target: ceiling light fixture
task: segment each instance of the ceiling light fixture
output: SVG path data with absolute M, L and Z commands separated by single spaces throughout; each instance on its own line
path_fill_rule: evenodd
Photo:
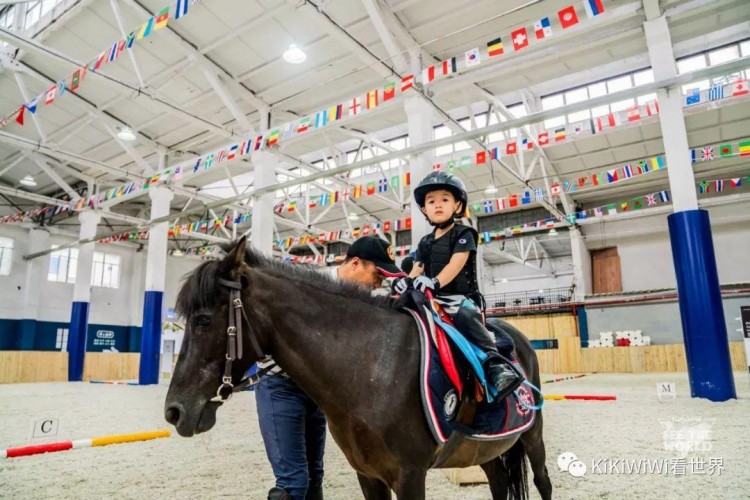
M 304 51 L 295 44 L 291 44 L 287 50 L 283 54 L 283 59 L 288 62 L 294 64 L 300 64 L 304 62 L 307 57 Z
M 353 221 L 355 220 L 359 220 L 359 216 L 355 213 L 351 213 L 348 217 L 348 219 Z
M 136 140 L 136 136 L 134 132 L 130 128 L 126 127 L 119 128 L 117 133 L 117 137 L 125 141 L 131 142 Z
M 491 184 L 485 189 L 485 193 L 488 194 L 494 194 L 498 191 L 497 187 L 493 184 Z
M 549 235 L 553 236 L 558 234 L 558 233 L 554 227 L 549 231 Z
M 19 181 L 21 185 L 32 187 L 36 187 L 37 183 L 34 178 L 30 175 L 27 175 Z

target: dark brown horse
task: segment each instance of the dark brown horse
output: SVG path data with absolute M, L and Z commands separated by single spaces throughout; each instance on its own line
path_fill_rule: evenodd
M 421 407 L 419 382 L 420 349 L 416 326 L 409 317 L 394 310 L 387 299 L 373 297 L 369 291 L 352 284 L 337 282 L 315 270 L 274 261 L 247 249 L 243 237 L 222 261 L 206 261 L 188 276 L 179 293 L 177 307 L 186 320 L 185 337 L 165 403 L 165 417 L 185 438 L 210 429 L 216 422 L 216 392 L 223 382 L 238 383 L 247 369 L 260 355 L 256 350 L 269 354 L 324 411 L 333 437 L 357 474 L 365 499 L 390 499 L 393 490 L 399 499 L 424 500 L 426 473 L 440 451 L 428 428 Z M 537 414 L 535 424 L 519 437 L 491 442 L 463 441 L 440 467 L 464 467 L 480 464 L 488 477 L 493 499 L 527 498 L 526 456 L 531 463 L 535 484 L 543 499 L 551 498 L 552 489 L 545 463 L 541 412 Z M 502 322 L 493 325 L 506 331 L 515 341 L 518 358 L 532 384 L 539 386 L 538 361 L 527 339 L 514 327 Z M 228 328 L 236 324 L 245 352 L 227 368 Z M 245 317 L 231 309 L 240 295 Z M 259 349 L 250 348 L 256 339 Z

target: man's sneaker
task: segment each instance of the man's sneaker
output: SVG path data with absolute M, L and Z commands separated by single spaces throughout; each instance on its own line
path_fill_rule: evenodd
M 489 381 L 497 389 L 498 393 L 497 399 L 501 400 L 508 396 L 513 391 L 525 380 L 516 371 L 509 367 L 505 363 L 491 362 L 488 367 L 487 370 Z

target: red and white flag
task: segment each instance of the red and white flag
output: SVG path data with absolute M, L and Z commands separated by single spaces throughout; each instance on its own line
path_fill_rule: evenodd
M 517 51 L 528 46 L 529 42 L 526 28 L 524 27 L 519 29 L 512 32 L 511 34 L 514 50 Z
M 442 61 L 441 66 L 442 71 L 442 75 L 448 75 L 456 72 L 457 66 L 456 58 L 452 56 L 452 58 Z
M 646 115 L 649 116 L 653 116 L 659 113 L 659 108 L 658 101 L 656 100 L 650 100 L 645 106 Z
M 350 107 L 349 105 L 350 116 L 357 115 L 361 110 L 361 97 L 354 97 L 352 100 Z
M 422 72 L 422 83 L 425 84 L 432 82 L 435 78 L 435 69 L 436 69 L 434 65 L 432 65 L 427 68 L 425 68 Z
M 732 94 L 730 95 L 734 96 L 745 95 L 750 93 L 748 86 L 748 82 L 745 80 L 740 80 L 731 84 Z
M 627 118 L 629 122 L 638 121 L 641 119 L 640 109 L 640 105 L 636 105 L 629 108 L 628 107 L 627 114 Z
M 413 88 L 414 80 L 414 76 L 415 75 L 411 74 L 403 77 L 401 83 L 401 92 L 404 92 L 409 89 Z
M 510 142 L 506 144 L 506 146 L 505 151 L 506 155 L 513 155 L 517 153 L 517 144 L 514 140 L 514 142 Z
M 57 85 L 53 85 L 48 91 L 46 95 L 45 104 L 51 104 L 54 100 L 56 95 L 57 89 Z
M 549 133 L 545 131 L 545 132 L 540 133 L 538 136 L 538 141 L 537 141 L 540 146 L 544 146 L 549 144 Z

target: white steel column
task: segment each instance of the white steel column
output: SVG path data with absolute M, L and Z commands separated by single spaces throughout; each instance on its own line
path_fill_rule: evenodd
M 254 197 L 253 203 L 251 245 L 257 250 L 270 257 L 272 250 L 274 213 L 273 211 L 274 192 L 270 192 Z M 278 165 L 278 158 L 270 152 L 261 151 L 254 154 L 252 158 L 254 169 L 255 188 L 259 189 L 276 184 L 276 169 Z
M 159 370 L 159 358 L 161 343 L 161 331 L 163 316 L 163 297 L 165 281 L 165 272 L 167 256 L 167 238 L 168 222 L 162 222 L 151 227 L 149 238 L 146 271 L 145 294 L 143 310 L 143 319 L 139 376 L 139 384 L 158 384 Z M 151 219 L 159 218 L 168 216 L 170 212 L 170 203 L 174 196 L 173 192 L 165 187 L 158 186 L 150 189 L 149 195 L 152 203 L 151 212 Z
M 671 88 L 666 90 L 662 89 L 657 91 L 660 121 L 669 179 L 672 192 L 673 210 L 677 212 L 696 209 L 698 205 L 695 184 L 695 177 L 693 172 L 682 105 L 683 100 L 680 88 Z M 662 16 L 643 23 L 651 62 L 656 82 L 678 76 L 666 16 Z
M 432 122 L 434 115 L 433 108 L 418 96 L 406 98 L 405 109 L 408 119 L 409 146 L 413 147 L 429 141 L 433 140 L 433 131 Z M 412 192 L 422 179 L 431 172 L 434 156 L 434 151 L 428 151 L 417 155 L 409 161 L 409 169 L 411 176 L 411 182 Z M 431 227 L 426 220 L 412 195 L 411 202 L 411 211 L 412 227 L 411 232 L 412 240 L 412 250 L 415 250 L 421 238 L 431 231 Z
M 588 295 L 592 294 L 592 272 L 591 257 L 580 229 L 576 228 L 569 231 L 570 238 L 573 268 L 574 270 L 575 296 L 574 297 L 576 301 L 582 301 Z
M 87 342 L 88 321 L 89 315 L 91 291 L 91 280 L 95 242 L 90 242 L 80 246 L 77 259 L 76 280 L 74 286 L 72 307 L 67 349 L 68 349 L 68 381 L 83 381 L 83 376 L 85 355 Z M 87 239 L 96 236 L 97 226 L 101 219 L 100 215 L 92 211 L 83 211 L 78 216 L 80 224 L 79 239 Z

